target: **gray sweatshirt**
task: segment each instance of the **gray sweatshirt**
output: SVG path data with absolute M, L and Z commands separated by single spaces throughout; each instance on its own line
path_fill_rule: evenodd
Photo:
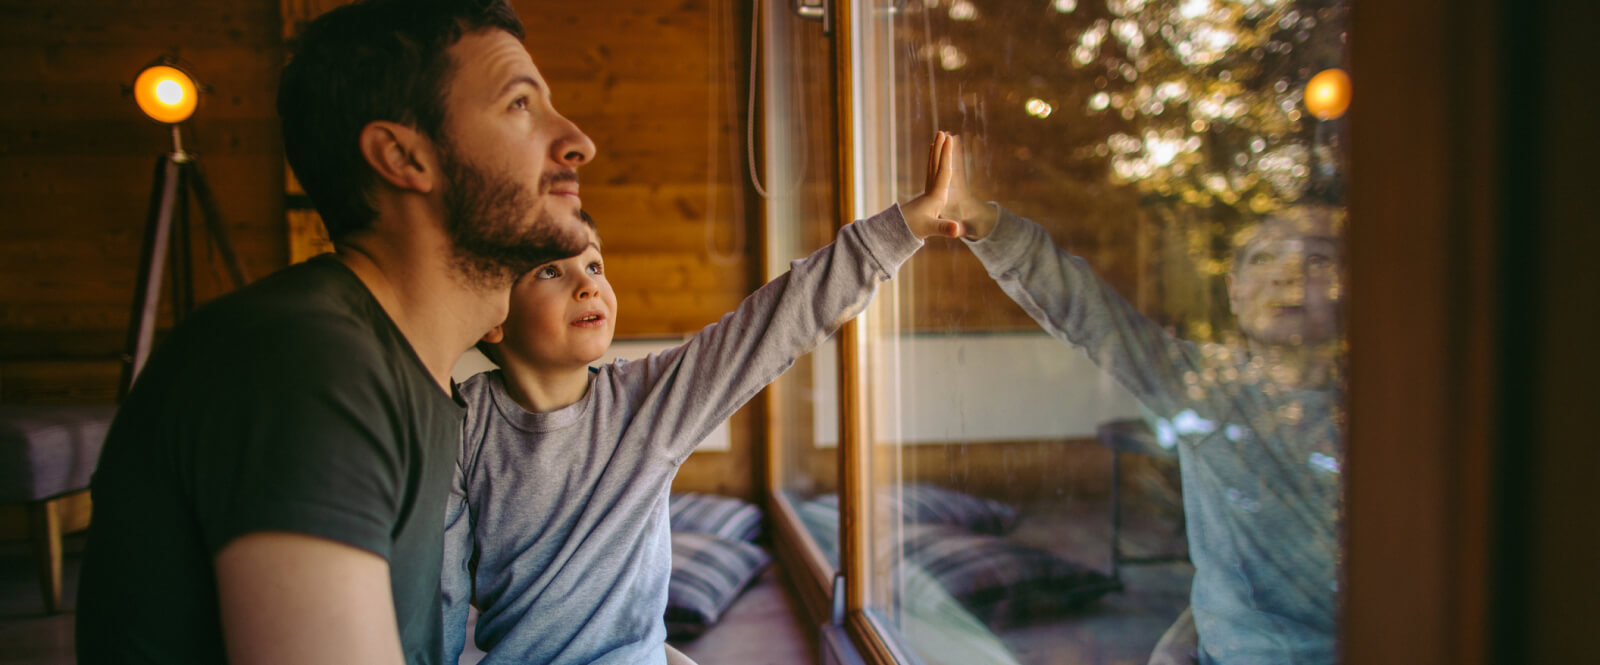
M 791 265 L 791 270 L 754 292 L 735 310 L 679 346 L 635 362 L 622 360 L 592 369 L 588 393 L 576 403 L 549 413 L 526 412 L 508 396 L 499 371 L 473 376 L 459 387 L 468 407 L 451 495 L 446 511 L 443 595 L 445 662 L 455 664 L 464 645 L 468 603 L 475 587 L 479 614 L 475 643 L 489 654 L 482 663 L 627 665 L 664 663 L 665 613 L 671 558 L 667 497 L 674 474 L 699 442 L 752 397 L 869 303 L 879 282 L 888 279 L 923 243 L 910 232 L 897 204 L 872 217 L 843 227 L 834 243 Z M 476 558 L 475 578 L 467 569 Z
M 1277 665 L 1332 664 L 1335 659 L 1339 493 L 1339 473 L 1343 447 L 1335 416 L 1339 402 L 1336 392 L 1289 389 L 1272 383 L 1269 367 L 1243 352 L 1218 345 L 1201 346 L 1172 337 L 1093 274 L 1084 260 L 1056 247 L 1042 227 L 1002 209 L 996 229 L 970 246 L 1002 289 L 1051 335 L 1081 350 L 1142 402 L 1163 446 L 1178 447 L 1191 556 L 1197 569 L 1190 596 L 1204 663 Z

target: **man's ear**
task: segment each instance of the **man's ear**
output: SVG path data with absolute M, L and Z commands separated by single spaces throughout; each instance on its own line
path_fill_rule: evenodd
M 359 146 L 364 158 L 380 179 L 397 188 L 427 194 L 435 187 L 439 172 L 433 142 L 417 130 L 399 123 L 388 121 L 373 121 L 364 126 L 359 137 Z
M 496 325 L 487 332 L 481 337 L 481 341 L 489 343 L 500 343 L 504 338 L 503 325 Z

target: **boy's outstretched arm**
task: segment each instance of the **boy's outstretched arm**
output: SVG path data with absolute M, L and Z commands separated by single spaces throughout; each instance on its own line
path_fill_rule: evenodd
M 1042 227 L 973 194 L 967 179 L 961 137 L 950 137 L 951 179 L 947 188 L 948 203 L 942 214 L 959 219 L 966 228 L 963 238 L 997 284 L 1048 334 L 1086 352 L 1102 370 L 1111 373 L 1121 385 L 1157 414 L 1169 415 L 1194 404 L 1186 396 L 1185 374 L 1198 367 L 1201 355 L 1194 345 L 1174 338 L 1144 315 L 1095 274 L 1085 260 L 1057 246 Z M 1213 414 L 1212 406 L 1201 410 Z
M 792 264 L 791 269 L 751 294 L 736 309 L 694 335 L 687 343 L 637 361 L 617 364 L 609 379 L 621 383 L 616 392 L 636 396 L 637 404 L 631 427 L 651 427 L 642 439 L 659 443 L 661 453 L 680 463 L 706 435 L 794 363 L 795 359 L 816 348 L 846 321 L 863 311 L 874 296 L 878 283 L 890 279 L 930 236 L 960 237 L 962 225 L 942 216 L 952 176 L 949 135 L 940 133 L 931 147 L 926 191 L 918 197 L 842 227 L 835 242 Z

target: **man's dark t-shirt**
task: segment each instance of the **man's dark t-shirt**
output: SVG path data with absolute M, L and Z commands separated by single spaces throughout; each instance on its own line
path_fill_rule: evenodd
M 205 307 L 173 332 L 143 371 L 112 426 L 91 486 L 95 507 L 78 598 L 76 641 L 80 663 L 225 663 L 213 557 L 234 538 L 256 531 L 292 532 L 328 539 L 377 553 L 389 562 L 396 617 L 408 663 L 437 663 L 441 649 L 439 592 L 444 504 L 464 410 L 433 380 L 403 335 L 356 276 L 332 257 L 321 257 L 279 272 Z

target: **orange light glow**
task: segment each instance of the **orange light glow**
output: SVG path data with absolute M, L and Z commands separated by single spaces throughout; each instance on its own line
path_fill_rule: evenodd
M 182 71 L 171 66 L 159 65 L 146 68 L 137 76 L 133 88 L 135 101 L 142 111 L 156 121 L 168 124 L 176 124 L 190 117 L 195 110 L 198 100 L 196 86 L 192 78 Z
M 1322 71 L 1312 77 L 1306 86 L 1304 99 L 1307 109 L 1316 117 L 1323 120 L 1331 120 L 1341 117 L 1347 110 L 1351 101 L 1351 79 L 1344 70 L 1336 68 L 1331 68 Z

